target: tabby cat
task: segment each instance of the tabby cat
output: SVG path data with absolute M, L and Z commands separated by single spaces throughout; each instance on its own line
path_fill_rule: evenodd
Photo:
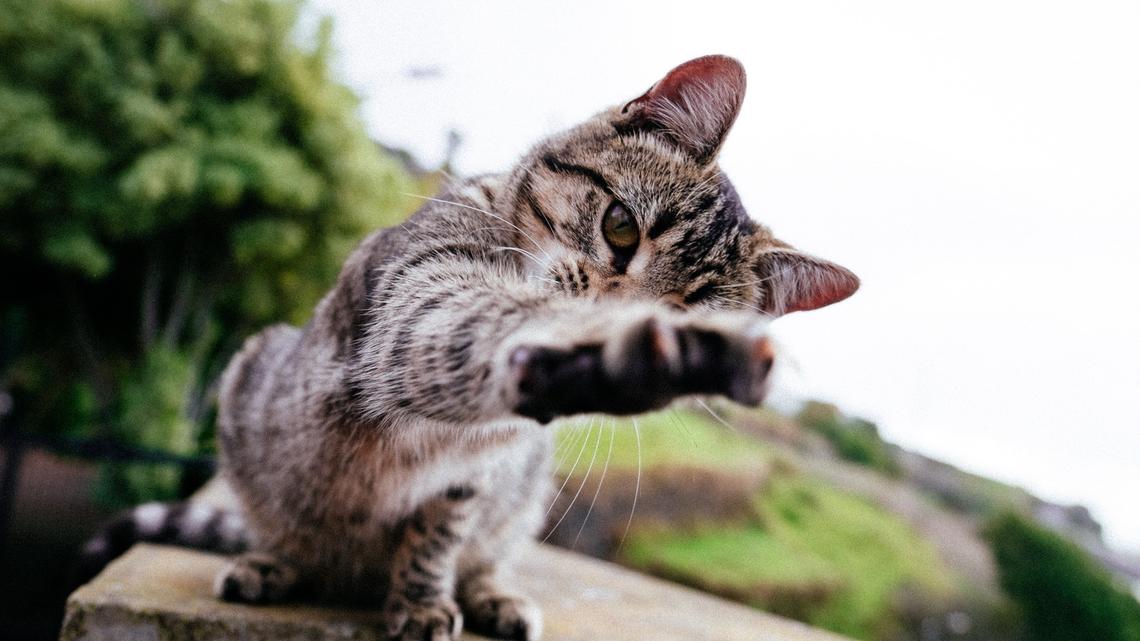
M 684 395 L 722 395 L 746 405 L 762 401 L 773 357 L 764 329 L 772 316 L 829 305 L 854 293 L 859 281 L 847 269 L 796 251 L 749 218 L 715 157 L 741 106 L 746 78 L 740 63 L 728 57 L 708 56 L 679 65 L 642 95 L 538 144 L 509 171 L 456 182 L 398 227 L 376 231 L 357 248 L 305 327 L 273 326 L 249 339 L 222 376 L 218 417 L 223 475 L 238 497 L 241 513 L 224 513 L 199 505 L 144 505 L 87 545 L 89 555 L 107 558 L 140 538 L 241 553 L 216 581 L 222 599 L 254 603 L 313 598 L 381 605 L 389 639 L 453 639 L 462 627 L 502 638 L 538 639 L 541 613 L 511 586 L 509 564 L 539 529 L 550 494 L 551 432 L 548 421 L 581 413 L 631 414 L 659 408 Z

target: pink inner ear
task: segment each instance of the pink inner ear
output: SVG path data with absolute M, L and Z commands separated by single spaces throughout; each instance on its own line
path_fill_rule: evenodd
M 626 124 L 659 132 L 703 162 L 715 155 L 738 113 L 743 99 L 746 80 L 743 68 L 735 59 L 714 54 L 684 63 L 671 71 L 643 95 L 627 104 L 621 112 L 630 114 Z
M 733 93 L 743 94 L 745 82 L 745 75 L 740 63 L 729 57 L 718 55 L 711 55 L 695 59 L 682 64 L 671 71 L 642 97 L 633 102 L 639 102 L 649 99 L 661 98 L 674 102 L 683 99 L 682 89 L 695 83 L 728 85 Z
M 850 271 L 834 263 L 805 254 L 790 248 L 763 251 L 757 258 L 757 273 L 767 285 L 767 294 L 763 303 L 764 311 L 775 316 L 800 311 L 810 311 L 841 301 L 855 293 L 861 285 L 858 277 Z
M 809 263 L 804 265 L 788 292 L 784 303 L 785 313 L 814 310 L 844 300 L 856 292 L 860 285 L 859 279 L 847 269 L 831 263 Z
M 798 295 L 787 301 L 787 312 L 808 311 L 816 309 L 839 302 L 849 297 L 856 292 L 859 286 L 859 280 L 849 273 L 850 279 L 845 278 L 823 279 L 802 291 L 797 292 Z

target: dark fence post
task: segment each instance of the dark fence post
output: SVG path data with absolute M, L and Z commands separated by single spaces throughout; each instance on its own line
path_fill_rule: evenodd
M 0 558 L 3 558 L 13 512 L 20 469 L 24 452 L 23 443 L 16 425 L 5 420 L 11 408 L 11 396 L 5 391 L 0 389 L 0 444 L 5 452 L 3 472 L 0 478 Z
M 4 390 L 0 389 L 0 446 L 4 453 L 2 470 L 0 474 L 0 559 L 6 547 L 15 507 L 15 502 L 21 464 L 28 449 L 37 448 L 60 455 L 101 462 L 179 465 L 191 478 L 190 482 L 206 482 L 216 469 L 216 459 L 207 455 L 185 455 L 138 447 L 122 443 L 110 438 L 76 439 L 53 435 L 26 433 L 19 430 L 15 420 L 7 420 L 11 413 L 11 396 Z

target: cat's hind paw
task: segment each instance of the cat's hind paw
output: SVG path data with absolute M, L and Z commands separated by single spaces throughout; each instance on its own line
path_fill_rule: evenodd
M 245 553 L 236 558 L 233 563 L 218 575 L 215 585 L 215 594 L 225 601 L 251 603 L 268 603 L 279 602 L 285 599 L 292 593 L 298 582 L 298 574 L 294 568 L 270 555 L 261 553 Z

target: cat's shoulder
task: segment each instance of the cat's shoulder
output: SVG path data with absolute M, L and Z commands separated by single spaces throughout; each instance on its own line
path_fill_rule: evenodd
M 423 197 L 424 205 L 411 217 L 403 227 L 421 225 L 430 221 L 458 218 L 471 218 L 467 214 L 472 211 L 495 212 L 500 204 L 500 198 L 505 190 L 506 176 L 502 174 L 489 173 L 458 179 L 452 179 L 443 185 L 434 197 Z
M 457 182 L 454 186 L 456 196 L 474 206 L 489 210 L 495 208 L 496 202 L 504 189 L 506 181 L 506 175 L 495 173 L 489 173 L 470 177 Z

